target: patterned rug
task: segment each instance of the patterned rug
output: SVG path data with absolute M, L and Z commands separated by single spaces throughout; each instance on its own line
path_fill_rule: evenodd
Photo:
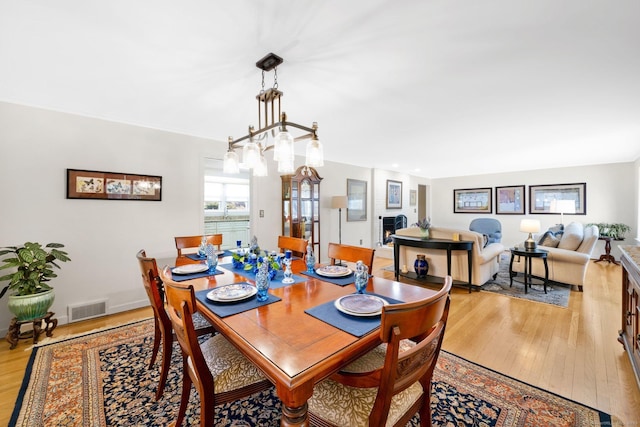
M 500 255 L 499 271 L 496 279 L 487 281 L 482 287 L 482 290 L 493 292 L 513 297 L 556 305 L 567 308 L 571 291 L 571 286 L 553 281 L 549 281 L 547 285 L 547 291 L 546 295 L 541 280 L 533 279 L 533 285 L 525 295 L 524 289 L 523 278 L 521 274 L 514 278 L 512 287 L 510 287 L 509 265 L 511 256 L 510 252 L 505 252 Z
M 180 352 L 176 347 L 164 397 L 155 402 L 154 395 L 158 377 L 158 369 L 147 370 L 151 352 L 153 327 L 152 319 L 130 324 L 36 347 L 33 351 L 9 426 L 165 426 L 174 420 L 180 400 L 181 369 Z M 606 414 L 512 379 L 448 353 L 442 351 L 434 376 L 432 391 L 433 422 L 435 426 L 611 426 L 611 417 Z M 216 426 L 279 426 L 280 402 L 273 389 L 217 408 Z M 197 425 L 199 421 L 198 394 L 193 389 L 184 425 Z M 419 426 L 419 421 L 416 415 L 407 426 Z

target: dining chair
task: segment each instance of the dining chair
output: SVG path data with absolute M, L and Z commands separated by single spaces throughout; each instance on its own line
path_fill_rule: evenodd
M 164 276 L 165 288 L 168 304 L 167 311 L 182 350 L 183 360 L 183 381 L 181 399 L 175 426 L 180 427 L 186 411 L 192 384 L 196 387 L 199 395 L 200 407 L 200 426 L 215 426 L 215 406 L 233 401 L 267 389 L 272 386 L 260 370 L 253 364 L 225 338 L 219 333 L 200 344 L 194 330 L 192 316 L 197 310 L 193 285 L 183 286 Z
M 331 265 L 336 265 L 339 261 L 356 262 L 360 259 L 366 266 L 367 264 L 369 274 L 372 273 L 373 262 L 375 251 L 375 249 L 361 247 L 334 243 L 329 243 L 328 250 L 328 255 Z
M 288 249 L 292 251 L 293 255 L 300 257 L 305 255 L 308 244 L 308 240 L 306 239 L 294 237 L 284 236 L 280 235 L 278 238 L 278 248 L 283 252 Z
M 432 297 L 418 301 L 384 306 L 381 316 L 380 338 L 383 344 L 351 363 L 341 371 L 316 385 L 312 396 L 308 402 L 311 425 L 324 426 L 357 427 L 367 425 L 371 427 L 406 425 L 417 412 L 420 416 L 420 425 L 424 427 L 431 426 L 430 394 L 432 377 L 440 350 L 448 317 L 452 278 L 447 276 L 441 289 Z
M 197 236 L 180 236 L 174 237 L 178 256 L 182 256 L 182 250 L 184 249 L 199 248 L 202 240 L 202 234 Z M 205 236 L 207 244 L 212 244 L 219 252 L 223 239 L 223 234 L 211 234 Z
M 137 255 L 142 277 L 143 284 L 151 305 L 154 316 L 154 337 L 152 355 L 148 369 L 152 369 L 155 363 L 160 345 L 162 342 L 162 362 L 160 368 L 160 377 L 156 393 L 156 400 L 159 400 L 163 394 L 170 365 L 172 353 L 172 347 L 174 338 L 171 323 L 165 308 L 163 283 L 158 273 L 157 263 L 155 258 L 150 258 L 146 256 L 145 250 L 140 250 Z M 213 326 L 205 319 L 200 315 L 194 319 L 198 336 L 211 333 L 215 333 Z

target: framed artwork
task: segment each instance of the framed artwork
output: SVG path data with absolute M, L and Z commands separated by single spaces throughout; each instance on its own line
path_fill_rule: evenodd
M 67 191 L 66 198 L 71 199 L 129 200 L 161 201 L 162 177 L 158 176 L 143 175 L 123 173 L 67 169 Z
M 575 183 L 571 184 L 537 185 L 529 186 L 529 214 L 556 214 L 560 212 L 553 209 L 551 205 L 556 205 L 557 201 L 564 200 L 571 200 L 575 205 L 575 214 L 580 215 L 586 215 L 586 183 Z
M 367 221 L 367 183 L 366 181 L 351 179 L 347 179 L 347 221 Z
M 495 202 L 496 214 L 525 214 L 526 199 L 525 186 L 523 185 L 516 186 L 495 187 Z
M 492 188 L 474 188 L 472 189 L 454 189 L 454 213 L 488 213 L 488 214 L 492 213 Z
M 415 190 L 410 190 L 410 206 L 414 206 L 416 205 L 417 191 Z
M 387 180 L 386 199 L 386 209 L 402 209 L 402 181 Z

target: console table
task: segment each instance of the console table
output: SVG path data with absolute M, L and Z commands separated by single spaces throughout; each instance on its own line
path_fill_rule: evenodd
M 394 246 L 394 265 L 395 279 L 399 281 L 400 273 L 400 247 L 405 246 L 429 249 L 446 250 L 447 254 L 447 274 L 451 276 L 451 252 L 455 250 L 467 250 L 468 270 L 468 283 L 457 281 L 453 283 L 457 285 L 463 284 L 468 286 L 469 292 L 472 290 L 472 257 L 473 241 L 457 241 L 445 239 L 425 239 L 417 237 L 392 235 Z M 403 276 L 418 280 L 426 280 L 432 282 L 441 282 L 442 278 L 429 275 L 424 279 L 418 279 L 415 274 L 403 273 Z

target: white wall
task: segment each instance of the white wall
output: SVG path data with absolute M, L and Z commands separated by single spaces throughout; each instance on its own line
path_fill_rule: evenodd
M 174 236 L 201 234 L 203 229 L 202 205 L 204 157 L 222 158 L 227 147 L 226 143 L 40 109 L 0 102 L 0 246 L 16 245 L 28 241 L 63 243 L 73 261 L 65 264 L 51 284 L 56 288 L 56 300 L 52 308 L 61 324 L 67 323 L 67 305 L 107 298 L 110 313 L 126 310 L 148 304 L 139 276 L 135 255 L 139 249 L 145 249 L 149 255 L 159 258 L 175 255 Z M 66 200 L 66 168 L 158 175 L 163 177 L 162 202 L 139 201 Z M 281 230 L 281 180 L 272 163 L 268 178 L 252 178 L 252 232 L 264 248 L 274 247 Z M 338 241 L 338 212 L 329 208 L 332 195 L 346 195 L 346 178 L 369 180 L 370 169 L 327 162 L 319 171 L 323 179 L 321 186 L 321 241 L 325 248 L 328 241 Z M 371 245 L 370 222 L 347 222 L 343 210 L 342 237 L 343 243 Z M 0 304 L 0 336 L 4 334 L 11 318 L 4 297 Z M 264 210 L 264 218 L 259 217 L 259 210 Z M 300 165 L 303 159 L 297 158 L 296 165 Z
M 524 171 L 518 172 L 438 179 L 434 179 L 432 183 L 433 223 L 440 226 L 468 228 L 470 221 L 479 216 L 496 218 L 503 224 L 503 243 L 509 247 L 524 240 L 526 236 L 519 230 L 519 224 L 524 215 L 495 215 L 495 201 L 492 214 L 484 215 L 453 213 L 453 189 L 493 187 L 495 199 L 495 186 L 526 185 L 526 211 L 529 211 L 529 185 L 557 184 L 586 182 L 586 215 L 564 215 L 564 224 L 574 221 L 585 223 L 624 223 L 634 228 L 626 236 L 630 238 L 637 235 L 636 223 L 637 190 L 635 165 L 632 161 L 628 163 L 606 164 L 577 167 Z M 560 222 L 560 214 L 527 215 L 525 216 L 540 220 L 542 230 Z M 604 242 L 599 241 L 591 256 L 597 258 L 604 250 Z M 617 249 L 618 242 L 612 242 L 612 253 L 617 259 L 621 253 Z M 621 244 L 633 244 L 631 238 Z

